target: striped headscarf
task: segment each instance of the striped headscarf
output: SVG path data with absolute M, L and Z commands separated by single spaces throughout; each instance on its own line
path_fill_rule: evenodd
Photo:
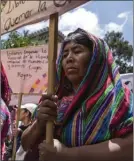
M 57 125 L 60 125 L 57 131 L 60 141 L 68 147 L 79 146 L 98 143 L 116 137 L 121 137 L 131 132 L 132 132 L 133 122 L 132 106 L 133 108 L 132 99 L 132 94 L 129 89 L 122 84 L 119 73 L 118 68 L 113 58 L 112 53 L 107 45 L 103 40 L 92 35 L 87 33 L 89 38 L 93 44 L 93 50 L 87 72 L 73 98 L 64 96 L 63 90 L 65 86 L 65 76 L 62 67 L 62 57 L 64 45 L 64 41 L 62 46 L 58 61 L 57 72 L 57 76 L 59 83 L 58 91 L 57 93 L 61 99 L 61 102 L 58 109 L 58 114 Z M 80 29 L 79 31 L 86 32 Z
M 1 62 L 1 96 L 4 101 L 6 104 L 7 105 L 8 105 L 11 99 L 11 91 L 8 81 L 4 68 Z

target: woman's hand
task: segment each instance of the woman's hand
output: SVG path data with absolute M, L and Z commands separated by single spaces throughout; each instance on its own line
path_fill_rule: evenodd
M 14 128 L 12 130 L 12 137 L 14 137 L 18 136 L 19 133 L 23 131 L 19 128 L 16 128 L 14 125 Z
M 65 147 L 63 144 L 58 141 L 59 140 L 54 139 L 54 146 L 47 144 L 45 140 L 39 145 L 39 161 L 49 161 L 47 160 L 52 161 L 57 161 L 55 160 L 59 161 L 59 159 L 58 152 L 62 153 L 61 152 Z
M 19 129 L 13 128 L 12 133 L 13 137 L 16 137 L 18 135 Z
M 53 95 L 43 95 L 41 99 L 41 101 L 38 108 L 37 117 L 37 123 L 38 125 L 40 130 L 44 129 L 47 121 L 55 121 L 57 116 L 57 104 L 56 104 L 58 100 L 58 97 Z

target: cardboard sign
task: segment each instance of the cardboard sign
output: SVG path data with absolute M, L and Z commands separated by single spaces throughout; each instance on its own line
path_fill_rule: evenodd
M 9 82 L 9 84 L 11 88 L 13 93 L 39 93 L 46 92 L 47 88 L 48 74 L 48 45 L 42 45 L 44 46 L 30 47 L 24 48 L 20 48 L 5 50 L 1 50 L 1 57 L 2 63 L 5 69 Z M 58 46 L 58 51 L 60 48 L 60 43 Z
M 34 1 L 20 0 L 19 1 L 13 0 L 8 0 L 5 5 L 3 9 L 2 7 L 1 18 L 1 34 L 3 34 L 16 29 L 25 25 L 26 25 L 39 22 L 45 20 L 49 19 L 49 16 L 54 13 L 58 12 L 59 14 L 60 15 L 72 9 L 89 1 L 90 0 L 61 0 L 53 0 L 49 1 L 39 0 Z
M 121 75 L 121 79 L 123 83 L 123 84 L 127 85 L 130 90 L 133 91 L 133 73 L 127 73 L 125 74 L 121 74 L 120 77 Z

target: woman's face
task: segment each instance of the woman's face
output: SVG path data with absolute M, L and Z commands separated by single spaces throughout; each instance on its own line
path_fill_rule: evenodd
M 90 59 L 90 52 L 88 48 L 86 46 L 78 44 L 74 42 L 70 42 L 66 44 L 63 51 L 62 66 L 66 76 L 70 82 L 74 85 L 79 85 L 81 82 L 87 71 L 87 69 Z
M 21 109 L 20 112 L 20 117 L 19 121 L 24 121 L 28 116 L 28 112 L 27 112 L 23 109 Z

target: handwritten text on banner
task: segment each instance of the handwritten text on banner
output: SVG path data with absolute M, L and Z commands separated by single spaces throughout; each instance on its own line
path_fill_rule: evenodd
M 1 57 L 2 63 L 5 69 L 9 82 L 11 88 L 13 93 L 21 93 L 19 92 L 28 93 L 41 93 L 45 91 L 46 91 L 47 86 L 48 72 L 48 45 L 44 45 L 42 46 L 32 47 L 4 50 L 1 51 Z M 58 50 L 60 47 L 60 43 L 58 46 Z
M 22 0 L 17 1 L 13 0 L 8 0 L 6 3 L 5 7 L 2 9 L 1 16 L 1 34 L 3 34 L 16 29 L 25 25 L 36 23 L 41 21 L 49 19 L 49 15 L 58 12 L 59 14 L 60 15 L 84 3 L 90 1 L 88 0 L 61 0 L 53 0 L 49 1 L 39 0 L 32 1 Z

